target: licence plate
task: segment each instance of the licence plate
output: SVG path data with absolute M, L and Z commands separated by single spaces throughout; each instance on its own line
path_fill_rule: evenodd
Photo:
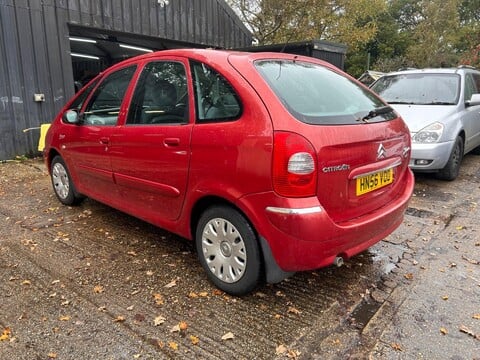
M 393 169 L 389 169 L 387 170 L 381 171 L 360 177 L 356 179 L 356 195 L 359 196 L 375 190 L 383 187 L 393 182 Z

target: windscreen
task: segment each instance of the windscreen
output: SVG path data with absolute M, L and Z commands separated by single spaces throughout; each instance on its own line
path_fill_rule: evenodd
M 454 105 L 458 102 L 460 87 L 460 76 L 456 74 L 413 73 L 409 74 L 400 74 L 383 76 L 372 86 L 372 90 L 381 96 L 387 102 L 393 104 L 432 105 Z
M 371 92 L 344 76 L 338 73 L 318 64 L 292 60 L 277 60 L 263 60 L 255 62 L 256 68 L 272 89 L 283 104 L 294 117 L 303 122 L 316 125 L 334 125 L 353 124 L 367 122 L 376 122 L 390 120 L 397 117 L 391 109 L 385 112 L 385 104 Z M 377 113 L 376 109 L 384 110 Z

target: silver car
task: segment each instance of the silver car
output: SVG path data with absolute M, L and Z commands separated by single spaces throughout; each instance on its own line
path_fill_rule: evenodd
M 480 71 L 466 66 L 455 68 L 424 69 L 407 70 L 386 74 L 377 81 L 370 87 L 392 106 L 403 118 L 410 130 L 412 138 L 412 148 L 410 165 L 411 169 L 417 172 L 435 172 L 438 178 L 445 180 L 453 180 L 458 176 L 461 162 L 465 154 L 472 151 L 480 155 Z

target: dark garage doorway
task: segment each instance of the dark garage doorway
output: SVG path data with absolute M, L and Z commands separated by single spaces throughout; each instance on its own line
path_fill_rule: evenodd
M 91 79 L 99 73 L 114 64 L 131 57 L 155 51 L 179 48 L 201 48 L 212 47 L 204 45 L 154 37 L 87 27 L 68 24 L 73 76 L 76 92 Z

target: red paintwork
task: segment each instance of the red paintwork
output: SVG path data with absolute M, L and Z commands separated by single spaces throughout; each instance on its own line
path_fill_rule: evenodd
M 55 152 L 63 157 L 79 192 L 187 238 L 191 240 L 194 232 L 194 210 L 199 201 L 222 201 L 232 204 L 245 214 L 259 235 L 266 239 L 279 266 L 286 271 L 308 270 L 331 264 L 336 256 L 350 257 L 379 241 L 398 227 L 413 190 L 414 180 L 408 165 L 410 155 L 401 152 L 411 144 L 408 129 L 400 118 L 386 122 L 340 126 L 315 126 L 299 122 L 289 114 L 253 66 L 253 60 L 264 58 L 294 58 L 287 54 L 254 54 L 206 50 L 173 50 L 149 54 L 115 65 L 104 73 L 127 65 L 138 64 L 137 71 L 125 95 L 117 125 L 112 127 L 73 125 L 62 122 L 62 115 L 69 107 L 69 102 L 54 120 L 46 137 L 45 159 L 48 166 Z M 183 62 L 187 70 L 189 93 L 194 94 L 188 58 L 205 62 L 225 76 L 238 93 L 243 105 L 242 117 L 235 121 L 195 125 L 195 105 L 192 95 L 189 101 L 189 124 L 177 126 L 124 126 L 130 100 L 140 72 L 147 62 L 156 59 L 171 59 Z M 272 189 L 273 131 L 283 131 L 301 134 L 314 146 L 317 158 L 317 196 L 294 198 L 280 197 Z M 355 196 L 355 174 L 378 170 L 397 159 L 402 163 L 394 169 L 394 183 L 360 197 Z M 269 212 L 266 207 L 306 208 L 318 206 L 322 212 L 305 215 L 288 215 Z M 380 142 L 386 147 L 387 159 L 382 163 L 375 160 Z M 349 171 L 323 172 L 323 168 L 349 163 Z M 296 57 L 301 60 L 319 63 L 338 72 L 333 66 L 315 59 Z

